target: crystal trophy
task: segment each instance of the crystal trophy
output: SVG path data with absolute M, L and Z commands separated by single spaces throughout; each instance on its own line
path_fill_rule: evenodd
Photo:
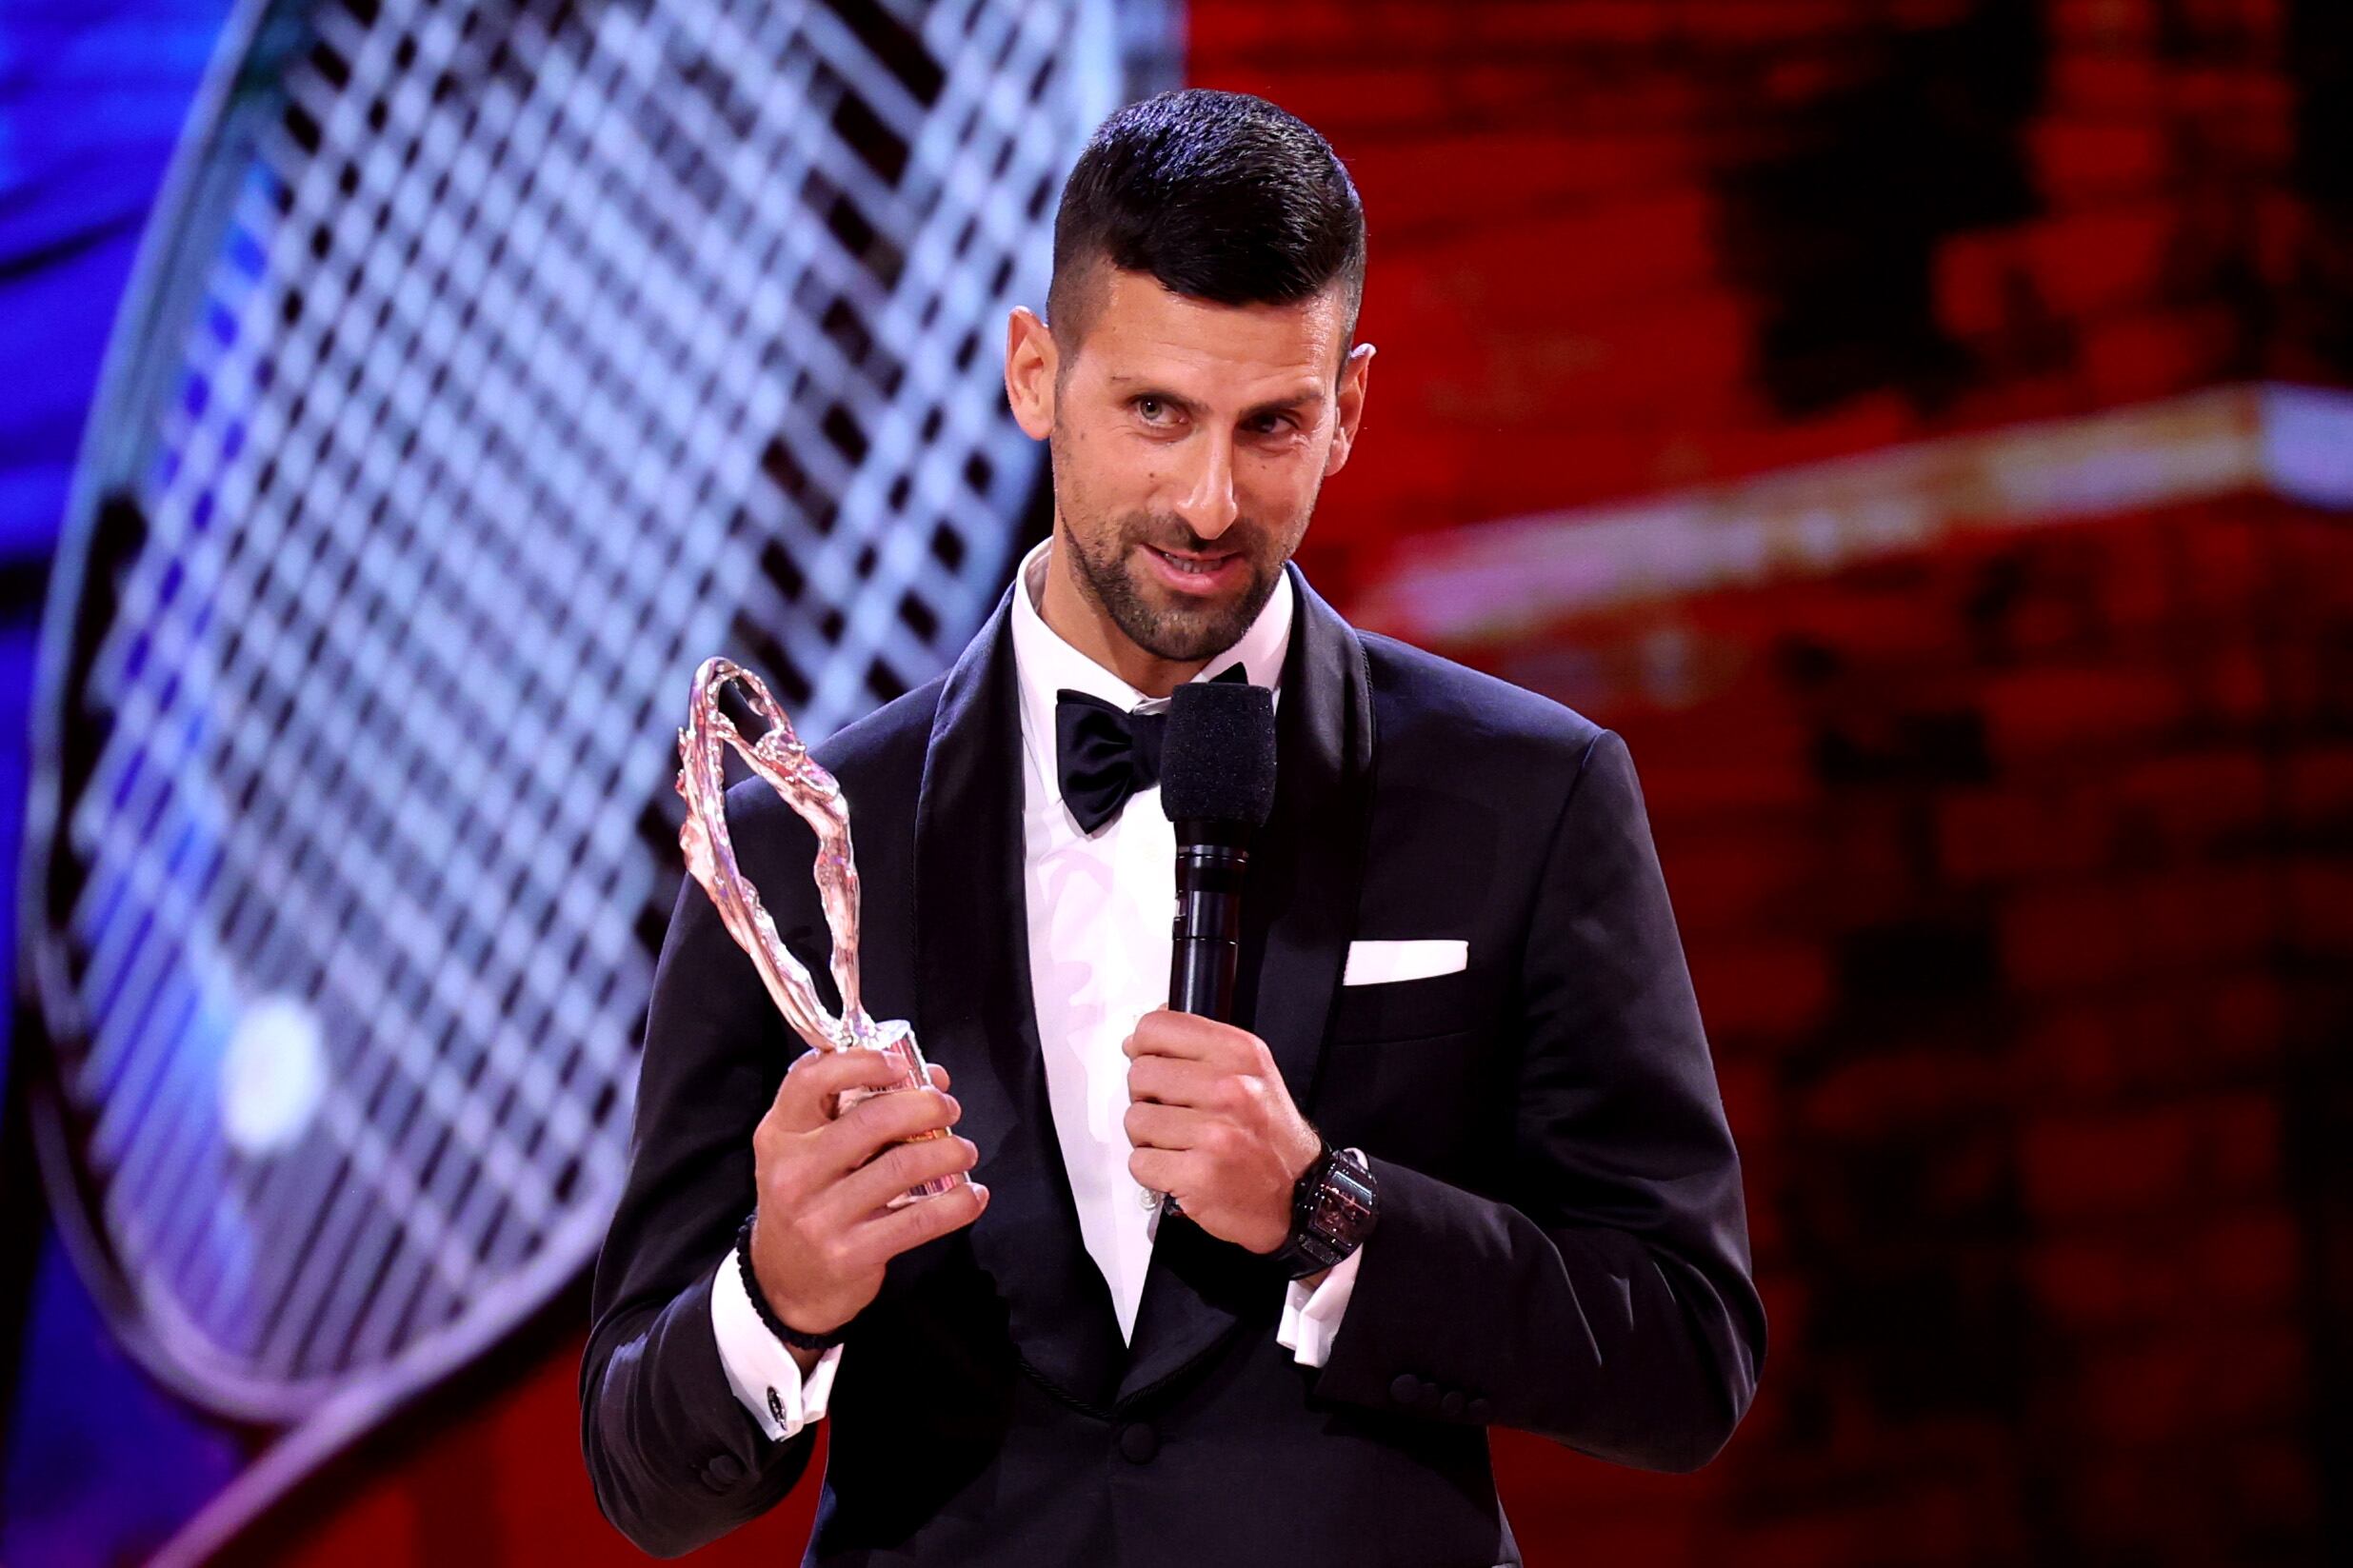
M 713 657 L 697 668 L 688 724 L 679 733 L 681 767 L 676 785 L 688 807 L 680 837 L 688 869 L 710 897 L 729 933 L 751 959 L 771 999 L 794 1031 L 814 1050 L 879 1050 L 896 1070 L 887 1087 L 854 1087 L 838 1097 L 843 1111 L 873 1095 L 929 1085 L 927 1067 L 907 1022 L 872 1020 L 862 1006 L 859 973 L 859 881 L 853 859 L 847 803 L 835 778 L 813 759 L 760 678 L 725 658 Z M 819 843 L 813 873 L 830 937 L 829 967 L 842 1003 L 839 1017 L 824 1008 L 808 969 L 784 946 L 757 890 L 740 869 L 725 815 L 725 758 L 729 747 L 815 831 Z M 731 682 L 768 728 L 748 744 L 719 703 Z M 967 1179 L 961 1171 L 927 1181 L 890 1200 L 890 1207 L 949 1191 Z M 933 1128 L 908 1141 L 947 1137 L 947 1128 Z

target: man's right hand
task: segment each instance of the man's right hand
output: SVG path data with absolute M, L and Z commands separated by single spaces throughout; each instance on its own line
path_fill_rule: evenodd
M 987 1205 L 987 1189 L 967 1181 L 937 1196 L 887 1209 L 887 1200 L 933 1178 L 971 1168 L 977 1146 L 959 1135 L 905 1142 L 924 1131 L 950 1126 L 961 1115 L 943 1067 L 931 1066 L 933 1087 L 873 1095 L 841 1114 L 838 1098 L 845 1089 L 886 1086 L 893 1080 L 892 1064 L 877 1051 L 807 1051 L 792 1062 L 769 1110 L 754 1131 L 757 1209 L 751 1246 L 753 1273 L 771 1309 L 790 1329 L 821 1335 L 849 1320 L 880 1293 L 888 1259 L 971 1222 Z

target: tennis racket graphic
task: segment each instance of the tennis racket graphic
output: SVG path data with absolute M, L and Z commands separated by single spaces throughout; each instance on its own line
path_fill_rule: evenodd
M 150 1369 L 205 1409 L 283 1434 L 166 1556 L 193 1561 L 384 1411 L 491 1344 L 590 1260 L 622 1176 L 642 1013 L 677 880 L 670 740 L 682 675 L 716 647 L 759 669 L 815 737 L 937 671 L 985 613 L 1041 475 L 1041 453 L 1001 411 L 1003 310 L 1044 294 L 1054 198 L 1087 132 L 1165 59 L 1166 10 L 1094 0 L 912 5 L 685 0 L 567 4 L 275 0 L 238 9 L 190 123 L 116 327 L 46 619 L 23 894 L 30 989 L 50 1042 L 33 1121 L 53 1208 L 124 1340 Z

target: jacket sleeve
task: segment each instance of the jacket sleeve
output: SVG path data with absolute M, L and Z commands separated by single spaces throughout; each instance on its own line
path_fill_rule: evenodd
M 814 1421 L 784 1441 L 772 1441 L 732 1391 L 715 1334 L 711 1295 L 714 1278 L 756 1196 L 751 1137 L 801 1043 L 788 1030 L 703 890 L 689 879 L 684 884 L 657 965 L 648 1016 L 627 1179 L 597 1263 L 591 1294 L 591 1326 L 581 1372 L 582 1441 L 595 1496 L 605 1516 L 636 1545 L 658 1556 L 681 1555 L 762 1514 L 792 1490 L 816 1444 Z
M 1582 1453 L 1646 1470 L 1694 1471 L 1719 1453 L 1750 1404 L 1766 1344 L 1763 1306 L 1753 1285 L 1740 1170 L 1632 762 L 1621 737 L 1605 729 L 1587 745 L 1546 849 L 1521 960 L 1522 1034 L 1500 1197 L 1480 1195 L 1366 1152 L 1377 1180 L 1381 1210 L 1342 1326 L 1313 1390 L 1319 1397 L 1443 1419 L 1500 1424 L 1539 1433 Z

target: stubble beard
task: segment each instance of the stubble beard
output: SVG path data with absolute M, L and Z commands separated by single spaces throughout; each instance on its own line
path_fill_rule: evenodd
M 1105 554 L 1097 556 L 1081 541 L 1080 530 L 1064 521 L 1061 540 L 1070 547 L 1075 579 L 1082 592 L 1102 609 L 1128 641 L 1156 657 L 1173 663 L 1200 663 L 1238 643 L 1272 596 L 1283 562 L 1266 568 L 1246 546 L 1242 552 L 1251 579 L 1241 592 L 1224 601 L 1195 605 L 1174 600 L 1171 589 L 1138 582 L 1137 572 L 1150 570 L 1140 559 L 1140 549 L 1155 537 L 1169 541 L 1168 547 L 1206 552 L 1214 546 L 1194 537 L 1182 525 L 1157 526 L 1148 518 L 1134 516 L 1120 521 Z

